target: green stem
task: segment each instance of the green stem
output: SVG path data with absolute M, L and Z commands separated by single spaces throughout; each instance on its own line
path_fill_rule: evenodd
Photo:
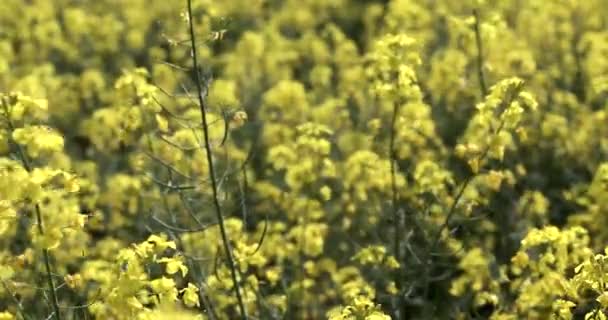
M 199 105 L 201 115 L 201 119 L 204 136 L 204 142 L 212 188 L 213 202 L 220 230 L 225 253 L 227 257 L 229 267 L 234 285 L 234 289 L 237 299 L 242 319 L 248 320 L 247 311 L 242 297 L 235 264 L 225 225 L 224 218 L 221 211 L 221 207 L 219 203 L 216 177 L 215 176 L 215 170 L 213 162 L 212 151 L 209 135 L 209 129 L 207 119 L 205 102 L 203 95 L 202 80 L 199 73 L 199 69 L 196 40 L 193 23 L 192 7 L 191 0 L 187 0 L 187 11 L 189 24 L 190 40 L 192 48 L 192 58 Z
M 395 102 L 392 115 L 389 148 L 390 167 L 391 175 L 392 210 L 394 227 L 394 255 L 397 261 L 401 261 L 400 258 L 400 223 L 400 218 L 398 214 L 397 203 L 396 169 L 395 163 L 397 159 L 396 158 L 395 144 L 396 128 L 396 121 L 398 117 L 398 113 L 400 108 L 400 102 Z
M 484 62 L 483 61 L 483 45 L 481 37 L 480 24 L 480 19 L 479 14 L 477 9 L 473 9 L 473 14 L 475 19 L 474 26 L 475 35 L 477 52 L 477 56 L 476 58 L 477 62 L 477 66 L 478 78 L 480 84 L 480 88 L 482 95 L 482 99 L 487 93 L 487 89 L 483 67 Z
M 396 123 L 401 105 L 400 101 L 394 103 L 391 122 L 389 144 L 389 154 L 391 182 L 391 194 L 392 196 L 391 203 L 394 228 L 393 235 L 394 256 L 397 261 L 401 263 L 401 238 L 403 234 L 401 227 L 401 217 L 399 216 L 397 187 L 396 178 L 396 162 L 397 160 L 395 147 L 396 135 Z M 403 282 L 404 278 L 401 274 L 401 269 L 395 270 L 394 278 L 395 284 L 400 293 L 403 289 Z M 398 319 L 405 319 L 406 306 L 405 301 L 398 299 L 398 304 L 402 307 L 398 308 L 401 310 L 398 316 Z

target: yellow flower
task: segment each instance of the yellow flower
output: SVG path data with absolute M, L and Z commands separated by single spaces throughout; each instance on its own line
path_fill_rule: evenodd
M 158 127 L 161 132 L 168 132 L 169 128 L 169 124 L 167 119 L 159 114 L 155 114 L 155 119 Z
M 182 276 L 186 277 L 185 276 L 188 271 L 187 265 L 186 267 L 181 259 L 182 258 L 162 258 L 158 260 L 158 262 L 167 264 L 166 265 L 166 270 L 167 274 L 172 275 L 178 272 L 179 271 L 181 271 Z
M 73 289 L 78 288 L 82 286 L 83 282 L 82 276 L 80 274 L 76 274 L 72 275 L 69 274 L 63 277 L 65 282 L 68 286 L 69 287 Z
M 235 112 L 231 120 L 232 127 L 235 128 L 241 127 L 247 120 L 248 118 L 247 113 L 244 111 L 239 111 Z
M 62 136 L 51 128 L 44 126 L 26 126 L 26 127 L 15 129 L 12 134 L 13 139 L 19 144 L 25 146 L 29 156 L 36 158 L 37 157 L 55 152 L 61 151 L 64 146 L 64 141 Z
M 183 296 L 182 298 L 186 306 L 192 307 L 196 306 L 197 307 L 200 305 L 198 292 L 199 290 L 196 286 L 189 282 L 187 288 L 182 289 L 181 292 L 183 292 Z
M 331 198 L 331 189 L 327 186 L 323 186 L 320 190 L 320 192 L 321 196 L 324 201 L 329 201 Z
M 394 281 L 390 281 L 386 287 L 386 291 L 390 294 L 395 295 L 398 293 L 398 290 Z

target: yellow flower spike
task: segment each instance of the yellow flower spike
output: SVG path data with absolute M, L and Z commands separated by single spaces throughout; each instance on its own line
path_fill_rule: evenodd
M 48 113 L 48 101 L 45 99 L 37 99 L 29 97 L 17 92 L 15 92 L 8 95 L 11 112 L 11 121 L 21 121 L 25 118 L 30 118 L 34 120 L 46 120 Z
M 27 126 L 25 127 L 15 129 L 12 134 L 13 139 L 18 143 L 25 146 L 29 156 L 36 158 L 42 155 L 46 155 L 50 153 L 62 151 L 64 144 L 63 137 L 53 130 L 45 126 Z

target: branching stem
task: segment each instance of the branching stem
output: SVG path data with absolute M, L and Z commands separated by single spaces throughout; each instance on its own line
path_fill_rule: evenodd
M 240 285 L 230 243 L 228 237 L 222 212 L 218 196 L 217 183 L 215 175 L 215 170 L 213 162 L 212 150 L 209 135 L 209 129 L 207 119 L 204 92 L 202 85 L 202 80 L 199 71 L 199 66 L 197 54 L 196 36 L 194 30 L 193 22 L 192 5 L 191 0 L 187 0 L 187 10 L 191 45 L 192 49 L 192 59 L 195 76 L 196 87 L 198 95 L 198 100 L 201 116 L 202 127 L 204 135 L 204 144 L 207 158 L 208 166 L 212 189 L 213 202 L 218 222 L 224 249 L 234 285 L 234 289 L 238 302 L 241 318 L 247 320 L 248 318 L 247 311 L 241 295 Z

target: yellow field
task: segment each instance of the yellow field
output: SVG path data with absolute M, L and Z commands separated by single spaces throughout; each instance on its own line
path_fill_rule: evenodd
M 575 319 L 608 319 L 608 232 L 608 1 L 602 0 L 102 0 L 0 0 L 0 320 L 305 319 L 356 320 L 416 319 Z

